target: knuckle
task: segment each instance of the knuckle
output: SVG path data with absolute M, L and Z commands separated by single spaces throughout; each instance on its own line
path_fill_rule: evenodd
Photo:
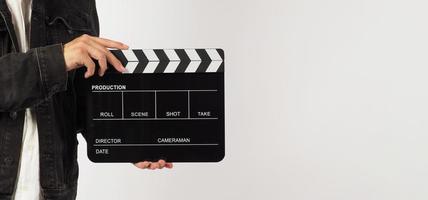
M 81 38 L 86 40 L 89 39 L 90 36 L 88 34 L 84 34 L 80 36 L 82 37 Z
M 102 48 L 101 51 L 106 55 L 110 55 L 110 51 L 105 48 Z
M 103 56 L 102 53 L 101 53 L 98 51 L 94 51 L 93 53 L 96 59 L 98 60 L 102 60 Z
M 81 40 L 76 43 L 76 44 L 78 47 L 83 49 L 86 48 L 86 42 Z
M 82 35 L 79 39 L 80 42 L 85 42 L 89 41 L 89 36 L 85 35 Z

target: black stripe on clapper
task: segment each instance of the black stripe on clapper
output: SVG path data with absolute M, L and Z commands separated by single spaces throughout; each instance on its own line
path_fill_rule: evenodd
M 223 61 L 222 62 L 220 66 L 217 71 L 218 72 L 224 72 L 224 67 L 225 63 L 224 58 L 225 57 L 224 52 L 222 49 L 217 49 L 218 54 L 219 54 Z
M 201 62 L 199 66 L 196 71 L 196 73 L 201 73 L 206 72 L 206 71 L 211 63 L 212 61 L 205 49 L 196 49 L 196 51 L 201 59 Z
M 125 56 L 121 50 L 110 50 L 111 53 L 121 62 L 123 66 L 126 66 L 128 63 L 128 61 Z M 116 72 L 115 68 L 109 64 L 108 64 L 109 66 L 107 70 L 108 71 L 112 72 Z
M 163 73 L 168 65 L 170 61 L 168 57 L 164 51 L 165 50 L 159 49 L 154 50 L 154 51 L 157 56 L 159 60 L 159 63 L 156 69 L 155 69 L 154 73 Z
M 111 53 L 125 66 L 127 65 L 128 61 L 125 56 L 121 50 L 110 50 Z
M 140 49 L 138 50 L 133 50 L 133 51 L 139 62 L 135 69 L 133 73 L 142 73 L 148 64 L 149 62 L 148 58 L 147 58 L 143 52 L 144 51 Z
M 180 59 L 181 62 L 180 63 L 177 68 L 175 72 L 178 73 L 184 73 L 187 68 L 189 65 L 191 61 L 184 49 L 176 49 L 175 51 Z

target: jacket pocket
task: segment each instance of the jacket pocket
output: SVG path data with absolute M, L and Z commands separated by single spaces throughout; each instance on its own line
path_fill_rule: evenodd
M 84 34 L 93 35 L 93 31 L 91 28 L 91 23 L 89 15 L 87 13 L 74 10 L 66 13 L 57 14 L 50 16 L 46 17 L 46 22 L 48 43 L 54 44 L 57 43 L 66 43 Z

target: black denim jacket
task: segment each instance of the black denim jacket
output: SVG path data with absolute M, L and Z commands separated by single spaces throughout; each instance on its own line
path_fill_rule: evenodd
M 11 15 L 4 0 L 0 0 L 0 131 L 0 200 L 10 200 L 15 188 L 20 157 L 25 109 L 30 107 L 36 112 L 39 135 L 40 155 L 40 181 L 43 198 L 51 200 L 61 199 L 75 199 L 76 194 L 78 173 L 77 154 L 77 141 L 76 134 L 84 131 L 84 105 L 79 100 L 81 99 L 77 82 L 84 81 L 83 76 L 84 69 L 66 72 L 62 45 L 83 34 L 88 34 L 98 36 L 99 30 L 98 19 L 94 0 L 33 0 L 31 24 L 30 45 L 30 51 L 21 54 L 11 19 Z

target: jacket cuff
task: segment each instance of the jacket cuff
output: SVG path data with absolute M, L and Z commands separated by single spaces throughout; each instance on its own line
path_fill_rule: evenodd
M 62 44 L 55 44 L 48 46 L 40 47 L 36 49 L 36 53 L 38 64 L 38 69 L 40 73 L 40 77 L 44 90 L 46 97 L 50 96 L 58 92 L 67 90 L 67 81 L 68 75 L 66 70 L 66 66 L 64 57 Z

